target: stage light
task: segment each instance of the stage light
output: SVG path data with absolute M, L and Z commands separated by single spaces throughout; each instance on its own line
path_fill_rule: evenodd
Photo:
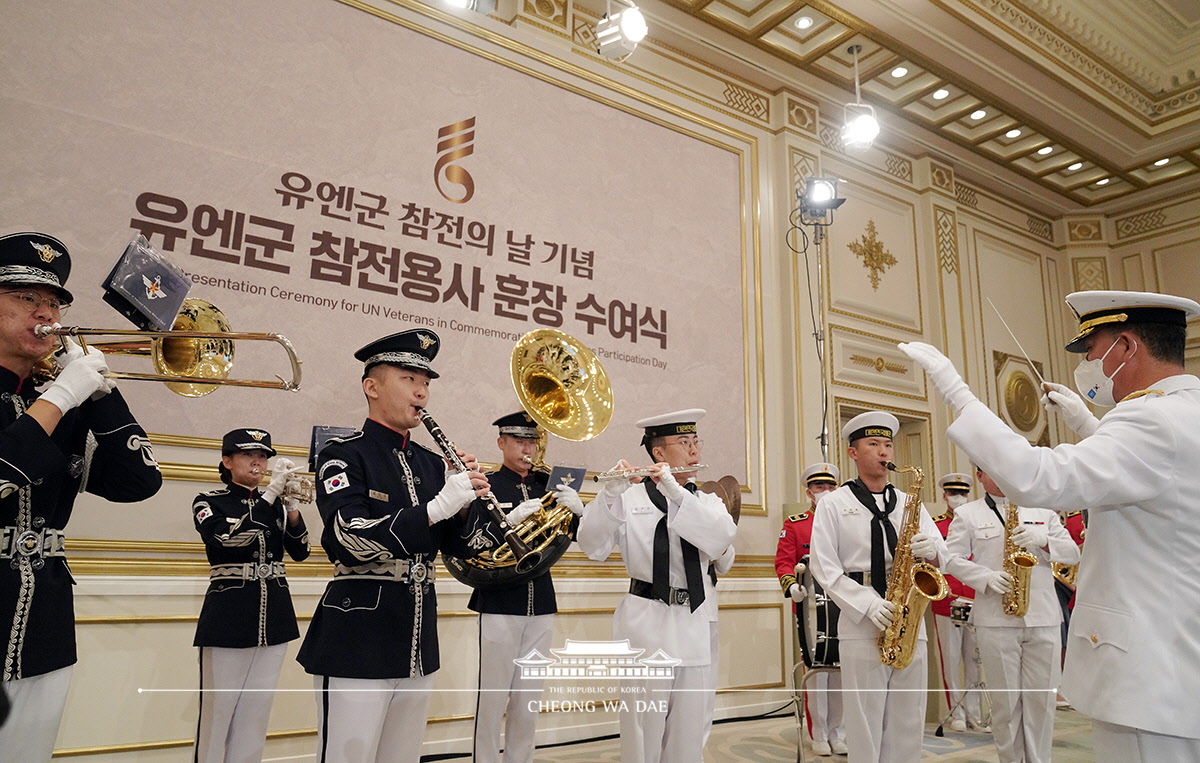
M 814 20 L 808 16 L 800 16 L 794 23 L 797 28 L 803 30 L 808 29 L 813 26 Z
M 846 149 L 861 151 L 868 149 L 881 131 L 873 106 L 862 103 L 858 56 L 862 49 L 860 45 L 852 45 L 846 51 L 854 56 L 855 102 L 844 106 L 844 124 L 842 132 L 842 140 Z
M 931 96 L 936 100 L 942 100 L 948 97 L 950 93 L 947 89 L 942 88 L 935 91 Z
M 606 13 L 597 25 L 595 30 L 599 54 L 605 57 L 616 60 L 623 60 L 631 54 L 648 33 L 648 27 L 643 14 L 633 2 L 625 0 L 616 0 L 620 9 L 614 13 L 613 9 L 614 1 L 609 0 Z
M 902 78 L 908 74 L 908 69 L 902 66 L 898 66 L 891 71 L 891 76 L 897 79 Z

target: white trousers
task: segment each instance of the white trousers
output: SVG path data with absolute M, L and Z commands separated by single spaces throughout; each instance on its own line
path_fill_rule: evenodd
M 1093 720 L 1093 746 L 1096 763 L 1194 763 L 1200 760 L 1200 739 L 1157 734 L 1134 728 Z
M 622 763 L 697 763 L 703 759 L 708 698 L 711 693 L 707 688 L 709 666 L 675 667 L 673 679 L 653 679 L 622 681 L 621 688 L 636 688 L 635 692 L 622 694 L 623 705 L 619 714 Z
M 316 675 L 314 679 L 318 708 L 318 744 L 317 763 L 419 763 L 433 682 L 433 675 L 399 679 L 359 679 Z
M 992 713 L 991 726 L 1000 763 L 1046 763 L 1050 762 L 1057 688 L 1061 677 L 1061 653 L 1059 625 L 1035 627 L 1009 627 L 975 626 L 985 673 L 988 679 L 988 692 Z
M 946 691 L 948 706 L 954 708 L 952 715 L 954 719 L 967 721 L 976 726 L 983 726 L 981 691 L 969 688 L 980 684 L 980 659 L 974 625 L 955 625 L 949 616 L 934 615 L 937 641 L 941 660 L 941 674 Z M 962 697 L 966 686 L 966 697 Z
M 479 648 L 480 658 L 474 734 L 474 760 L 478 763 L 498 763 L 501 759 L 501 725 L 504 727 L 503 746 L 505 763 L 532 763 L 535 744 L 536 710 L 543 682 L 542 678 L 522 678 L 521 668 L 513 662 L 536 650 L 544 657 L 548 656 L 555 615 L 523 616 L 519 615 L 479 614 Z M 535 710 L 530 710 L 531 701 Z
M 829 742 L 836 740 L 844 742 L 846 737 L 843 715 L 843 682 L 840 670 L 829 673 L 819 673 L 807 683 L 805 701 L 806 712 L 810 725 L 810 735 L 813 740 Z
M 701 747 L 705 747 L 711 734 L 715 713 L 715 698 L 719 675 L 719 630 L 717 621 L 710 621 L 710 632 L 709 636 L 710 646 L 710 661 L 704 681 L 704 729 Z
M 199 651 L 200 685 L 199 717 L 193 759 L 197 763 L 258 763 L 262 759 L 272 703 L 287 644 L 242 648 L 201 647 Z
M 51 672 L 27 678 L 3 682 L 3 688 L 7 693 L 11 708 L 7 721 L 0 728 L 0 763 L 39 763 L 50 761 L 67 697 L 73 666 L 68 666 Z
M 854 639 L 839 641 L 843 689 L 846 736 L 849 763 L 914 763 L 921 758 L 926 706 L 927 674 L 927 643 L 924 639 L 917 643 L 913 660 L 904 670 L 896 670 L 881 663 L 878 646 L 874 639 Z

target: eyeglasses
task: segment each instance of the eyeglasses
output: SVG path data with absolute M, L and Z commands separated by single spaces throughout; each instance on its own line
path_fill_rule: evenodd
M 681 445 L 687 449 L 693 449 L 698 450 L 702 449 L 704 442 L 703 440 L 697 437 L 685 437 L 680 439 L 675 440 L 673 444 Z
M 66 313 L 72 304 L 55 297 L 43 297 L 36 293 L 28 291 L 5 291 L 0 293 L 6 295 L 14 297 L 22 302 L 28 311 L 32 313 L 40 309 L 44 303 L 51 311 L 61 315 Z

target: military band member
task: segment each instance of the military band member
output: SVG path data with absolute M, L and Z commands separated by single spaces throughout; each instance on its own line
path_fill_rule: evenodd
M 477 696 L 474 736 L 474 759 L 480 763 L 500 761 L 501 725 L 503 729 L 504 763 L 532 762 L 535 743 L 536 708 L 543 680 L 524 676 L 514 661 L 535 650 L 548 655 L 557 605 L 549 569 L 536 576 L 504 588 L 474 591 L 467 608 L 479 613 L 479 692 Z M 536 422 L 524 410 L 501 417 L 492 423 L 498 427 L 497 445 L 502 455 L 502 466 L 486 476 L 509 524 L 518 525 L 541 507 L 541 499 L 547 492 L 547 472 L 531 468 L 539 436 Z M 584 507 L 576 491 L 566 485 L 555 489 L 557 504 L 569 507 L 575 516 L 568 531 L 573 535 Z
M 816 507 L 821 496 L 836 489 L 840 480 L 840 472 L 836 465 L 822 462 L 807 466 L 801 476 L 809 503 L 809 511 L 786 517 L 778 540 L 774 566 L 785 597 L 793 600 L 793 608 L 803 648 L 812 651 L 816 645 L 804 643 L 807 638 L 807 631 L 802 609 L 806 593 L 795 573 L 797 563 L 809 564 L 811 533 Z M 811 681 L 814 690 L 811 701 L 805 703 L 814 753 L 823 756 L 846 753 L 845 730 L 842 718 L 841 672 L 817 674 Z M 826 622 L 827 636 L 832 639 L 826 661 L 832 664 L 838 663 L 836 631 L 838 612 L 836 605 L 829 602 Z
M 579 528 L 578 543 L 591 559 L 602 562 L 618 546 L 631 579 L 630 593 L 624 597 L 614 613 L 613 635 L 649 657 L 661 652 L 666 658 L 677 660 L 672 679 L 650 679 L 641 683 L 648 710 L 638 713 L 634 702 L 620 716 L 622 760 L 637 763 L 702 760 L 707 721 L 712 655 L 712 624 L 716 619 L 716 602 L 706 594 L 705 576 L 708 565 L 726 554 L 734 539 L 737 528 L 719 497 L 696 490 L 687 467 L 699 464 L 701 446 L 696 423 L 706 412 L 700 409 L 688 409 L 641 420 L 636 424 L 645 431 L 641 442 L 656 463 L 657 473 L 632 485 L 625 479 L 607 480 L 589 505 Z M 676 475 L 669 471 L 673 467 L 686 469 Z
M 318 701 L 318 762 L 418 761 L 434 674 L 439 667 L 433 561 L 439 551 L 466 559 L 499 542 L 482 506 L 474 500 L 490 488 L 473 455 L 459 453 L 466 470 L 447 477 L 443 456 L 411 440 L 411 430 L 420 424 L 419 412 L 428 404 L 430 381 L 439 377 L 430 365 L 439 348 L 438 335 L 424 328 L 391 335 L 364 346 L 354 356 L 365 365 L 361 388 L 368 401 L 368 416 L 360 433 L 330 441 L 320 453 L 317 466 L 317 502 L 324 524 L 321 544 L 336 571 L 320 599 L 297 659 L 314 678 Z
M 848 753 L 851 763 L 874 761 L 907 762 L 921 758 L 927 686 L 927 652 L 925 628 L 922 622 L 914 656 L 907 668 L 897 669 L 881 663 L 878 638 L 896 616 L 895 605 L 886 599 L 887 580 L 908 497 L 889 484 L 886 463 L 894 461 L 893 436 L 900 424 L 892 414 L 872 410 L 852 418 L 842 429 L 842 437 L 849 443 L 848 455 L 855 463 L 857 478 L 821 498 L 815 511 L 811 558 L 815 579 L 839 605 L 839 642 Z M 912 556 L 936 563 L 947 558 L 946 546 L 931 518 L 921 506 L 920 531 L 911 537 Z
M 989 731 L 982 719 L 980 692 L 973 688 L 980 684 L 980 660 L 974 628 L 965 623 L 952 621 L 952 608 L 974 600 L 975 591 L 951 575 L 944 576 L 951 593 L 941 600 L 931 602 L 930 609 L 933 613 L 937 640 L 941 661 L 941 673 L 946 690 L 947 703 L 952 709 L 951 730 L 964 732 L 968 728 L 979 731 Z M 933 519 L 942 537 L 946 538 L 957 508 L 968 502 L 973 479 L 965 473 L 950 473 L 937 480 L 947 511 Z
M 85 352 L 71 340 L 55 359 L 60 373 L 41 393 L 35 391 L 34 369 L 60 344 L 56 338 L 37 336 L 37 326 L 58 324 L 73 297 L 65 288 L 72 260 L 61 240 L 39 233 L 18 233 L 0 237 L 0 545 L 0 626 L 5 634 L 2 680 L 13 709 L 0 732 L 0 761 L 49 761 L 66 700 L 76 649 L 71 575 L 65 558 L 64 533 L 77 495 L 83 490 L 114 502 L 134 502 L 152 497 L 162 484 L 148 438 L 109 378 L 103 354 L 94 347 Z
M 1187 322 L 1200 316 L 1200 304 L 1191 299 L 1146 292 L 1093 291 L 1070 294 L 1066 299 L 1081 323 L 1067 350 L 1086 354 L 1075 373 L 1077 388 L 1095 404 L 1113 408 L 1097 423 L 1079 397 L 1059 385 L 1051 385 L 1047 400 L 1084 437 L 1079 443 L 1035 448 L 975 398 L 951 362 L 934 347 L 914 342 L 900 348 L 924 367 L 934 387 L 958 417 L 948 431 L 949 437 L 992 476 L 1013 501 L 1059 509 L 1089 507 L 1088 539 L 1078 577 L 1078 595 L 1069 633 L 1061 693 L 1092 722 L 1097 761 L 1200 761 L 1200 715 L 1195 710 L 1195 697 L 1200 695 L 1200 569 L 1200 523 L 1196 522 L 1196 496 L 1200 494 L 1200 475 L 1195 454 L 1200 451 L 1200 380 L 1184 371 Z
M 1004 613 L 1003 596 L 1011 591 L 1016 581 L 1004 568 L 1007 532 L 1005 522 L 1010 501 L 985 471 L 977 468 L 976 477 L 986 492 L 984 498 L 959 507 L 946 541 L 951 555 L 945 567 L 978 592 L 971 613 L 988 682 L 993 737 L 1001 763 L 1048 763 L 1052 746 L 1056 690 L 1060 677 L 1060 612 L 1054 590 L 1051 562 L 1074 564 L 1080 553 L 1053 510 L 1021 506 L 1018 510 L 1019 527 L 1011 534 L 1012 543 L 1034 555 L 1039 563 L 1030 570 L 1028 586 L 1028 611 L 1022 618 Z
M 1063 616 L 1063 621 L 1060 629 L 1062 646 L 1062 662 L 1065 662 L 1067 640 L 1071 615 L 1075 604 L 1076 592 L 1075 578 L 1078 571 L 1078 562 L 1074 565 L 1060 569 L 1055 575 L 1055 589 Z M 1059 511 L 1062 523 L 1078 547 L 1082 550 L 1086 529 L 1086 523 L 1083 510 Z M 1070 704 L 1059 692 L 1056 704 L 1059 709 L 1069 708 Z
M 192 505 L 194 523 L 204 542 L 210 569 L 210 582 L 198 622 L 194 645 L 200 648 L 200 707 L 194 761 L 208 763 L 254 762 L 262 759 L 273 696 L 288 642 L 300 637 L 286 577 L 284 552 L 297 562 L 309 557 L 308 533 L 299 509 L 299 483 L 293 472 L 299 470 L 288 459 L 278 458 L 268 487 L 258 490 L 270 457 L 276 456 L 269 431 L 242 427 L 224 435 L 219 472 L 227 487 L 198 495 Z

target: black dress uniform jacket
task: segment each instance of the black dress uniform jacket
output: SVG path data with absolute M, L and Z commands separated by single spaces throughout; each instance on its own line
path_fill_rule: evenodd
M 468 608 L 479 613 L 532 616 L 557 613 L 556 599 L 551 576 L 548 570 L 542 574 L 510 587 L 492 590 L 474 590 Z M 540 498 L 546 493 L 548 475 L 540 471 L 532 471 L 524 478 L 502 465 L 499 470 L 487 474 L 494 495 L 506 512 L 527 499 Z M 569 531 L 573 538 L 578 525 L 578 517 L 574 517 Z
M 136 421 L 119 391 L 115 390 L 96 401 L 88 401 L 65 414 L 50 436 L 33 418 L 22 413 L 39 396 L 28 380 L 0 367 L 0 618 L 0 631 L 7 637 L 3 659 L 3 681 L 39 675 L 76 663 L 72 583 L 74 583 L 63 552 L 62 530 L 67 526 L 76 496 L 84 490 L 114 502 L 134 502 L 154 496 L 163 481 L 144 430 Z
M 287 581 L 282 568 L 284 550 L 294 561 L 304 561 L 310 554 L 307 530 L 302 519 L 296 528 L 288 526 L 282 499 L 267 504 L 258 490 L 230 484 L 225 488 L 197 495 L 192 508 L 196 528 L 203 539 L 213 574 L 199 618 L 194 646 L 237 648 L 274 645 L 296 639 L 299 635 Z
M 458 515 L 430 526 L 426 505 L 444 486 L 446 465 L 442 456 L 406 436 L 368 418 L 360 433 L 330 441 L 319 455 L 317 471 L 317 502 L 324 524 L 321 544 L 335 566 L 335 575 L 318 604 L 297 658 L 309 674 L 372 679 L 408 678 L 431 674 L 440 667 L 436 625 L 436 599 L 433 584 L 433 561 L 438 551 L 465 559 L 499 544 L 498 530 L 479 501 L 472 503 L 466 519 Z

